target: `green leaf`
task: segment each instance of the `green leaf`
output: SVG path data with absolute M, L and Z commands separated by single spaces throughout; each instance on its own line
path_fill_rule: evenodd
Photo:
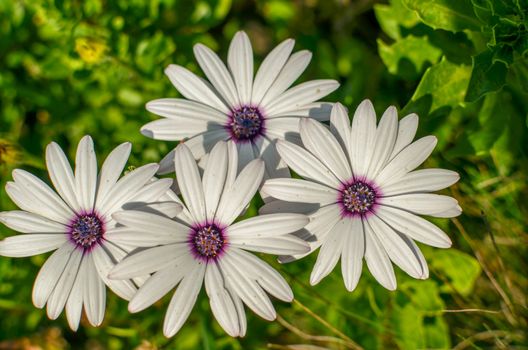
M 466 92 L 470 75 L 470 67 L 465 65 L 457 65 L 443 58 L 440 62 L 427 69 L 410 101 L 404 108 L 403 113 L 408 113 L 413 111 L 425 115 L 430 114 L 442 108 L 446 108 L 450 109 L 457 106 L 462 103 Z
M 440 271 L 449 279 L 450 283 L 442 286 L 442 290 L 449 292 L 453 289 L 463 296 L 468 296 L 473 290 L 474 284 L 481 271 L 480 265 L 476 259 L 469 255 L 460 251 L 453 249 L 447 250 L 438 250 L 432 255 L 430 264 L 431 268 Z
M 519 60 L 510 66 L 508 74 L 508 80 L 509 84 L 513 84 L 518 86 L 526 93 L 528 93 L 528 60 L 524 59 L 525 60 Z
M 407 36 L 391 45 L 387 45 L 380 39 L 378 39 L 378 49 L 381 58 L 387 67 L 390 73 L 397 75 L 409 80 L 416 79 L 421 72 L 425 69 L 427 62 L 436 63 L 440 57 L 442 53 L 439 49 L 431 45 L 427 37 L 423 37 Z
M 500 136 L 507 124 L 505 119 L 498 117 L 504 109 L 497 93 L 491 93 L 486 96 L 478 117 L 477 124 L 473 130 L 467 132 L 467 137 L 473 148 L 475 154 L 480 155 L 488 154 L 490 149 Z
M 496 60 L 494 63 L 492 59 L 493 55 L 491 51 L 487 50 L 478 55 L 473 57 L 473 66 L 470 80 L 465 99 L 466 101 L 471 102 L 476 101 L 487 93 L 499 90 L 505 85 L 507 70 L 506 66 L 502 61 Z
M 418 24 L 420 21 L 416 13 L 410 10 L 403 5 L 402 0 L 391 0 L 388 5 L 384 4 L 378 4 L 374 5 L 374 12 L 380 26 L 385 33 L 394 40 L 400 39 L 402 37 L 401 30 L 403 28 L 411 28 Z
M 466 30 L 480 31 L 481 23 L 475 15 L 472 4 L 469 0 L 403 0 L 403 3 L 410 9 L 415 11 L 424 23 L 436 29 L 443 29 L 455 32 Z

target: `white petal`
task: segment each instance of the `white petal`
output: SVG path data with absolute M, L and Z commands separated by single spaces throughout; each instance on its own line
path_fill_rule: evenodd
M 21 209 L 32 212 L 62 223 L 68 223 L 74 217 L 74 213 L 54 191 L 46 184 L 41 180 L 33 175 L 21 169 L 15 169 L 12 174 L 15 182 L 12 186 L 9 182 L 6 186 L 6 190 L 11 198 Z
M 67 227 L 63 224 L 48 219 L 42 216 L 28 212 L 15 210 L 15 211 L 0 212 L 0 222 L 13 230 L 24 233 L 63 233 L 67 231 Z
M 212 220 L 216 212 L 221 195 L 223 191 L 226 177 L 227 174 L 228 160 L 227 146 L 225 142 L 218 142 L 210 154 L 209 160 L 206 166 L 203 176 L 203 188 L 206 210 L 206 220 Z
M 54 142 L 51 142 L 46 149 L 46 163 L 49 175 L 52 182 L 57 191 L 64 200 L 72 209 L 77 210 L 79 209 L 79 205 L 76 193 L 76 189 L 75 180 L 71 166 L 66 156 L 60 146 Z
M 448 210 L 442 212 L 438 212 L 433 215 L 434 217 L 443 218 L 450 218 L 459 216 L 462 212 L 462 208 L 458 205 L 454 207 L 453 207 Z
M 243 302 L 242 301 L 228 281 L 224 279 L 226 283 L 226 288 L 230 294 L 234 303 L 236 308 L 239 326 L 239 337 L 244 337 L 246 333 L 247 327 L 247 321 Z
M 112 269 L 108 276 L 112 279 L 124 279 L 147 275 L 153 272 L 161 270 L 170 265 L 171 266 L 180 268 L 181 262 L 190 255 L 189 252 L 189 247 L 187 243 L 182 243 L 178 244 L 171 244 L 152 248 L 140 251 L 129 255 Z
M 180 142 L 185 144 L 189 149 L 195 159 L 200 159 L 207 153 L 209 153 L 213 147 L 218 141 L 227 140 L 230 136 L 224 128 L 220 129 L 216 129 L 196 135 L 187 140 Z M 175 149 L 172 149 L 160 162 L 160 167 L 157 174 L 167 174 L 175 171 L 174 164 L 174 157 Z
M 237 173 L 240 173 L 243 168 L 247 166 L 250 162 L 256 158 L 253 149 L 252 143 L 248 142 L 245 142 L 236 144 L 238 157 L 238 168 Z
M 67 235 L 63 233 L 35 233 L 33 234 L 25 234 L 8 237 L 1 241 L 0 242 L 0 255 L 8 257 L 26 257 L 45 253 L 58 248 L 68 240 Z
M 427 279 L 429 276 L 429 270 L 426 259 L 425 258 L 423 254 L 419 248 L 413 240 L 404 235 L 399 235 L 402 240 L 406 242 L 406 243 L 410 248 L 413 253 L 420 263 L 422 270 L 422 275 L 417 278 L 423 279 Z
M 286 113 L 290 111 L 299 109 L 308 104 L 318 100 L 334 91 L 339 87 L 339 83 L 335 80 L 322 79 L 318 80 L 314 80 L 302 83 L 286 91 L 275 99 L 266 103 L 263 107 L 263 111 L 265 115 L 272 117 L 272 116 Z
M 238 151 L 237 146 L 233 140 L 229 140 L 227 143 L 228 159 L 228 165 L 224 192 L 228 190 L 232 186 L 235 181 L 238 174 L 238 168 L 239 164 L 238 155 Z
M 332 188 L 309 181 L 298 179 L 271 179 L 266 181 L 263 187 L 263 190 L 270 195 L 280 200 L 294 202 L 317 203 L 324 205 L 336 202 L 338 197 L 338 191 Z
M 33 304 L 38 308 L 43 308 L 65 268 L 75 247 L 67 241 L 49 257 L 41 268 L 37 276 L 33 287 L 32 298 Z
M 303 148 L 287 141 L 281 140 L 277 140 L 277 149 L 281 156 L 291 169 L 303 178 L 317 182 L 335 188 L 339 188 L 340 182 L 331 171 L 314 156 Z
M 254 154 L 262 159 L 265 163 L 265 174 L 264 179 L 273 178 L 281 178 L 290 177 L 290 173 L 286 164 L 281 158 L 278 152 L 274 143 L 266 138 L 265 136 L 254 142 L 253 145 Z
M 239 100 L 236 88 L 230 73 L 227 69 L 225 65 L 217 55 L 209 48 L 202 44 L 198 44 L 194 46 L 194 54 L 201 68 L 204 72 L 209 80 L 224 99 L 231 106 L 235 106 L 239 105 Z
M 221 272 L 217 264 L 213 263 L 207 265 L 205 277 L 205 287 L 210 303 L 212 312 L 219 324 L 230 336 L 235 337 L 240 335 L 239 323 L 238 316 L 235 304 L 231 295 L 225 288 L 225 282 Z
M 106 304 L 106 291 L 105 286 L 98 274 L 94 263 L 92 254 L 85 257 L 86 261 L 86 280 L 84 284 L 83 302 L 87 319 L 91 325 L 97 327 L 102 323 L 104 316 Z
M 176 149 L 175 156 L 176 175 L 179 187 L 181 191 L 183 199 L 187 207 L 193 216 L 196 222 L 203 222 L 206 218 L 206 214 L 204 194 L 199 171 L 196 163 L 190 151 L 184 144 L 180 144 Z
M 397 285 L 396 279 L 391 261 L 387 253 L 384 249 L 380 241 L 368 222 L 364 221 L 365 239 L 365 260 L 370 272 L 377 281 L 384 287 L 389 290 L 395 290 Z
M 257 283 L 267 292 L 282 301 L 291 302 L 293 299 L 293 291 L 285 280 L 277 271 L 264 261 L 252 254 L 238 249 L 230 250 L 230 256 L 238 261 L 240 266 L 244 266 L 248 271 L 248 275 L 254 276 Z
M 279 261 L 283 263 L 290 262 L 301 258 L 316 250 L 318 248 L 323 244 L 329 232 L 341 218 L 341 210 L 338 204 L 332 204 L 323 207 L 310 214 L 310 221 L 303 230 L 299 231 L 299 233 L 305 231 L 311 234 L 307 237 L 301 237 L 310 245 L 310 251 L 307 253 L 290 256 L 283 256 L 279 257 Z
M 373 214 L 367 219 L 373 231 L 376 235 L 387 253 L 390 259 L 404 271 L 411 276 L 415 278 L 420 278 L 423 273 L 422 267 L 420 262 L 409 245 L 389 226 Z
M 111 189 L 117 182 L 123 171 L 131 151 L 131 143 L 127 142 L 115 148 L 107 157 L 104 162 L 99 176 L 96 200 L 96 207 L 101 206 Z
M 343 244 L 343 248 L 341 260 L 341 266 L 343 278 L 348 291 L 353 291 L 356 287 L 360 278 L 362 270 L 362 262 L 365 252 L 365 235 L 362 220 L 360 219 L 349 219 L 351 222 L 351 226 L 349 232 L 345 233 L 346 236 Z
M 300 128 L 300 132 L 302 141 L 307 150 L 316 156 L 321 162 L 325 164 L 328 169 L 332 171 L 337 178 L 343 182 L 349 181 L 352 177 L 352 172 L 350 166 L 343 150 L 333 134 L 321 123 L 308 118 L 301 119 Z
M 265 106 L 271 103 L 296 81 L 306 68 L 311 60 L 312 54 L 308 50 L 303 50 L 292 54 L 271 86 L 265 94 L 260 105 Z
M 252 95 L 252 104 L 258 105 L 262 100 L 264 96 L 275 80 L 283 68 L 294 47 L 295 41 L 291 39 L 286 39 L 269 53 L 260 66 L 255 77 Z
M 350 141 L 351 133 L 351 127 L 347 109 L 340 103 L 336 103 L 333 107 L 331 112 L 330 121 L 330 130 L 337 140 L 341 146 L 341 149 L 347 152 L 348 156 L 348 149 Z
M 248 164 L 240 173 L 231 187 L 223 193 L 222 197 L 218 206 L 216 217 L 222 224 L 229 225 L 236 219 L 248 204 L 253 197 L 262 180 L 264 173 L 264 162 L 259 159 L 255 159 Z
M 295 117 L 284 117 L 280 118 L 266 119 L 265 129 L 266 127 L 265 134 L 269 140 L 273 141 L 277 139 L 287 140 L 296 144 L 301 145 L 301 141 L 299 132 L 300 126 L 300 120 L 303 118 Z
M 333 104 L 334 103 L 326 102 L 313 102 L 302 106 L 297 109 L 290 110 L 286 110 L 282 113 L 275 114 L 271 116 L 265 116 L 268 118 L 274 119 L 278 118 L 291 117 L 306 117 L 314 119 L 320 121 L 329 121 Z
M 175 121 L 183 125 L 188 122 L 199 120 L 212 123 L 221 124 L 225 124 L 228 119 L 226 114 L 219 111 L 202 103 L 180 98 L 163 98 L 150 101 L 146 104 L 146 109 L 152 113 Z
M 364 100 L 357 108 L 354 114 L 351 130 L 350 145 L 349 144 L 350 159 L 353 173 L 356 178 L 361 178 L 366 175 L 370 162 L 376 136 L 376 114 L 372 103 L 368 100 Z
M 310 277 L 310 285 L 316 285 L 333 270 L 340 258 L 343 248 L 343 239 L 346 235 L 355 234 L 351 232 L 353 219 L 343 218 L 334 225 L 331 229 L 322 245 Z
M 436 137 L 432 136 L 426 136 L 412 143 L 404 149 L 386 165 L 376 177 L 375 182 L 379 185 L 385 186 L 395 182 L 408 173 L 423 163 L 431 153 L 436 145 L 437 141 Z
M 120 179 L 109 191 L 105 199 L 97 208 L 100 213 L 108 216 L 117 210 L 118 210 L 146 184 L 152 179 L 158 168 L 158 164 L 147 164 L 136 169 L 130 172 Z
M 442 248 L 447 248 L 451 246 L 451 241 L 447 235 L 439 228 L 430 222 L 420 217 L 402 210 L 397 209 L 385 206 L 380 206 L 376 212 L 377 217 L 378 216 L 395 230 L 413 239 L 431 246 Z
M 159 202 L 152 203 L 147 205 L 134 207 L 130 209 L 133 209 L 143 211 L 150 212 L 157 215 L 162 215 L 172 219 L 178 216 L 183 215 L 183 205 L 179 204 L 172 201 L 162 201 L 164 202 L 157 201 Z M 186 222 L 186 220 L 182 220 Z
M 194 268 L 190 269 L 188 273 L 180 283 L 169 304 L 165 318 L 163 328 L 163 332 L 166 337 L 170 337 L 177 333 L 188 317 L 195 303 L 202 285 L 204 277 L 206 265 L 197 263 Z
M 206 121 L 197 119 L 192 119 L 182 122 L 171 119 L 157 119 L 159 120 L 152 121 L 142 126 L 140 131 L 144 135 L 150 138 L 158 140 L 176 141 L 195 136 L 196 135 L 207 131 L 211 131 L 223 129 L 222 125 L 215 122 Z
M 104 283 L 115 293 L 120 297 L 126 300 L 130 300 L 134 295 L 136 291 L 135 285 L 129 280 L 111 280 L 107 277 L 109 272 L 115 265 L 119 261 L 119 257 L 113 255 L 108 248 L 108 244 L 106 241 L 103 245 L 95 248 L 91 252 L 98 274 Z
M 57 318 L 63 310 L 77 275 L 81 264 L 81 260 L 83 256 L 83 250 L 75 249 L 72 253 L 64 270 L 55 286 L 55 287 L 47 303 L 47 314 L 49 318 L 53 320 Z
M 439 213 L 445 212 L 458 206 L 457 200 L 451 197 L 442 195 L 432 194 L 423 194 L 420 193 L 416 194 L 407 194 L 381 198 L 379 200 L 380 204 L 406 210 L 415 214 L 435 216 Z
M 83 302 L 83 293 L 85 281 L 86 271 L 87 259 L 83 259 L 80 264 L 79 270 L 76 277 L 67 301 L 66 304 L 66 314 L 69 326 L 75 332 L 78 328 L 82 314 Z
M 406 116 L 399 121 L 398 131 L 398 135 L 391 155 L 389 159 L 394 158 L 399 152 L 410 144 L 414 138 L 418 127 L 418 123 L 419 119 L 417 115 L 413 113 Z
M 294 232 L 304 227 L 310 221 L 307 216 L 300 214 L 278 213 L 276 214 L 262 215 L 244 220 L 231 225 L 228 229 L 228 234 L 230 238 L 239 237 L 248 239 L 252 238 L 269 237 L 281 235 Z
M 138 191 L 132 197 L 128 199 L 128 203 L 125 203 L 122 207 L 125 209 L 132 209 L 143 206 L 153 204 L 161 198 L 170 188 L 173 182 L 173 179 L 166 178 L 160 179 L 154 179 L 153 177 L 152 181 L 144 186 Z M 181 205 L 180 210 L 181 212 Z
M 231 237 L 229 238 L 229 242 L 232 246 L 251 251 L 279 255 L 292 255 L 301 254 L 309 252 L 309 245 L 303 240 L 292 235 L 283 235 L 279 236 L 254 238 L 246 238 L 241 236 Z
M 189 228 L 186 226 L 176 221 L 163 216 L 145 212 L 132 210 L 128 210 L 124 211 L 113 213 L 113 218 L 119 223 L 126 226 L 131 229 L 147 232 L 150 234 L 154 234 L 178 237 L 187 235 Z M 117 228 L 106 232 L 108 233 L 112 231 L 118 231 L 123 228 Z
M 167 266 L 161 269 L 148 278 L 146 282 L 142 285 L 130 302 L 128 308 L 129 312 L 135 313 L 145 309 L 160 299 L 176 286 L 188 273 L 186 269 L 195 267 L 194 261 L 187 259 L 185 265 Z
M 212 87 L 202 79 L 187 69 L 181 66 L 171 64 L 165 69 L 165 73 L 175 87 L 185 98 L 205 104 L 225 114 L 229 113 L 229 109 L 226 105 L 216 94 Z
M 395 181 L 387 185 L 383 186 L 382 193 L 383 196 L 389 196 L 401 194 L 423 192 L 431 192 L 443 189 L 457 182 L 461 178 L 456 172 L 442 169 L 421 169 L 409 173 Z
M 398 124 L 397 111 L 395 107 L 391 106 L 383 114 L 376 131 L 375 141 L 371 159 L 367 173 L 367 178 L 374 178 L 388 161 L 393 149 L 396 140 Z
M 233 76 L 238 94 L 240 103 L 244 105 L 249 104 L 251 101 L 253 78 L 253 52 L 249 38 L 245 32 L 239 30 L 235 35 L 231 42 L 228 53 L 228 62 L 229 68 Z
M 273 214 L 280 213 L 293 213 L 310 214 L 318 210 L 320 207 L 318 204 L 308 203 L 288 202 L 279 200 L 275 200 L 265 204 L 259 208 L 259 215 Z
M 257 282 L 248 276 L 247 272 L 243 270 L 243 266 L 240 266 L 237 260 L 229 255 L 228 252 L 220 261 L 220 265 L 226 279 L 233 287 L 234 290 L 246 305 L 258 315 L 269 321 L 276 319 L 276 313 L 269 298 Z
M 84 136 L 79 143 L 77 149 L 75 174 L 76 190 L 78 197 L 78 199 L 81 209 L 88 211 L 92 210 L 94 206 L 97 183 L 97 162 L 92 138 L 89 136 Z

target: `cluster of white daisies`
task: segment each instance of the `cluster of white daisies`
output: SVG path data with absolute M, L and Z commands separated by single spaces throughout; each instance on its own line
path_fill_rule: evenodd
M 146 164 L 120 177 L 132 148 L 128 142 L 112 150 L 99 171 L 92 139 L 85 135 L 77 149 L 74 171 L 60 146 L 53 142 L 46 148 L 46 163 L 55 191 L 40 179 L 23 170 L 16 170 L 5 191 L 21 210 L 0 212 L 0 221 L 9 228 L 26 234 L 9 237 L 0 242 L 0 256 L 23 257 L 54 251 L 38 273 L 33 290 L 33 302 L 39 309 L 46 305 L 49 318 L 56 319 L 65 308 L 70 327 L 77 330 L 83 309 L 90 325 L 100 326 L 105 314 L 106 286 L 129 303 L 130 312 L 142 311 L 175 289 L 165 316 L 163 331 L 168 338 L 178 332 L 191 312 L 203 283 L 215 318 L 230 336 L 245 336 L 246 328 L 244 305 L 268 321 L 277 317 L 268 294 L 284 301 L 292 301 L 293 293 L 283 276 L 251 252 L 279 255 L 281 263 L 296 260 L 320 249 L 309 281 L 313 286 L 333 270 L 340 258 L 345 287 L 351 292 L 356 287 L 362 271 L 363 257 L 372 275 L 389 291 L 397 288 L 392 262 L 415 279 L 428 278 L 427 262 L 414 241 L 441 248 L 450 247 L 450 238 L 440 229 L 418 215 L 446 218 L 460 215 L 461 209 L 452 197 L 430 193 L 452 185 L 460 178 L 456 172 L 440 169 L 414 170 L 424 162 L 436 145 L 436 137 L 427 136 L 413 142 L 419 118 L 412 114 L 398 120 L 396 109 L 389 106 L 378 123 L 371 101 L 361 102 L 351 122 L 343 105 L 318 101 L 340 85 L 334 80 L 313 80 L 291 87 L 312 59 L 309 51 L 292 52 L 294 40 L 285 40 L 266 57 L 254 77 L 252 46 L 245 32 L 237 32 L 229 48 L 227 67 L 212 50 L 198 43 L 193 51 L 209 82 L 180 66 L 170 64 L 165 73 L 184 98 L 167 98 L 149 102 L 146 109 L 165 118 L 144 125 L 142 134 L 158 140 L 184 140 L 158 164 Z M 265 203 L 257 217 L 237 221 L 258 190 Z M 176 178 L 159 178 L 154 175 L 174 173 Z M 291 179 L 289 168 L 301 177 Z

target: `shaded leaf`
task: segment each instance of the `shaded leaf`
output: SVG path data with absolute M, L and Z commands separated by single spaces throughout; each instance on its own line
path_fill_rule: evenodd
M 487 93 L 501 89 L 505 84 L 507 69 L 506 65 L 501 61 L 497 60 L 493 63 L 491 51 L 485 51 L 482 53 L 473 57 L 473 66 L 470 80 L 465 99 L 466 101 L 471 102 L 476 101 Z
M 480 30 L 481 23 L 475 15 L 472 4 L 469 0 L 403 0 L 403 3 L 410 9 L 415 11 L 424 23 L 436 29 L 443 29 L 456 32 L 468 29 L 476 31 Z

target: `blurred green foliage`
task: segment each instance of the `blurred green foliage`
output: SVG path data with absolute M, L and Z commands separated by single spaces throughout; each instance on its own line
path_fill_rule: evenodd
M 337 78 L 343 85 L 329 100 L 340 100 L 352 109 L 364 98 L 372 99 L 379 113 L 392 103 L 405 113 L 416 112 L 421 116 L 419 134 L 436 134 L 440 145 L 426 165 L 457 170 L 463 179 L 448 192 L 459 200 L 465 212 L 458 220 L 435 220 L 454 240 L 453 250 L 422 248 L 431 268 L 431 279 L 419 282 L 398 271 L 399 291 L 389 293 L 377 284 L 364 267 L 364 276 L 355 292 L 346 292 L 338 269 L 315 288 L 308 285 L 308 277 L 316 255 L 279 267 L 293 287 L 297 301 L 291 305 L 275 302 L 280 320 L 269 324 L 248 312 L 248 335 L 242 339 L 230 339 L 212 318 L 205 295 L 200 298 L 187 324 L 173 340 L 162 337 L 161 328 L 167 297 L 139 315 L 129 315 L 125 302 L 110 294 L 104 325 L 100 328 L 82 327 L 76 334 L 68 330 L 64 316 L 53 322 L 31 304 L 31 285 L 46 256 L 21 259 L 0 258 L 0 348 L 99 349 L 308 349 L 308 345 L 332 349 L 364 348 L 369 349 L 439 349 L 522 348 L 527 346 L 527 263 L 528 85 L 528 2 L 524 0 L 394 0 L 382 2 L 367 0 L 243 1 L 239 0 L 113 0 L 0 0 L 0 182 L 3 187 L 14 167 L 23 167 L 46 178 L 43 156 L 46 144 L 55 139 L 73 159 L 76 143 L 85 133 L 94 136 L 100 161 L 119 142 L 133 142 L 132 166 L 155 162 L 176 144 L 145 139 L 139 132 L 139 126 L 156 117 L 145 112 L 144 104 L 151 99 L 178 95 L 162 72 L 169 63 L 177 63 L 199 73 L 191 47 L 201 41 L 225 57 L 230 38 L 239 28 L 248 31 L 259 62 L 271 48 L 286 37 L 296 38 L 296 48 L 313 50 L 314 59 L 302 79 Z M 15 208 L 2 189 L 0 193 L 0 211 Z M 14 233 L 0 226 L 0 238 Z M 255 203 L 248 213 L 255 216 Z M 277 266 L 272 257 L 264 259 Z

